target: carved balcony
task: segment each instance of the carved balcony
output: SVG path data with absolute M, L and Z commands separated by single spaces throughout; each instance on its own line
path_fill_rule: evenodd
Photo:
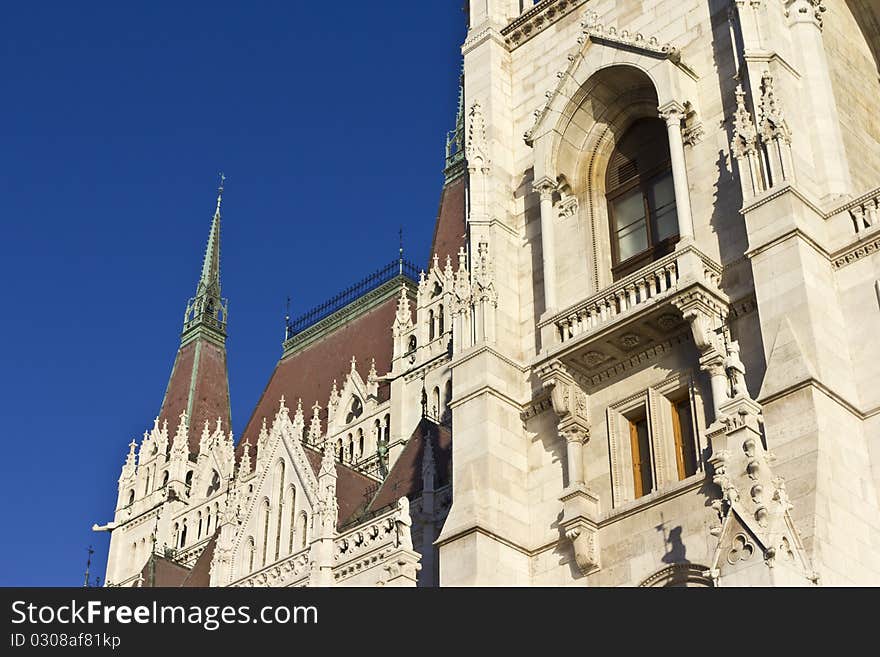
M 630 275 L 539 323 L 543 347 L 539 362 L 557 358 L 569 365 L 589 383 L 595 384 L 626 369 L 629 364 L 647 359 L 671 348 L 671 343 L 688 332 L 688 324 L 682 316 L 682 309 L 695 304 L 705 313 L 717 316 L 724 314 L 728 299 L 719 288 L 722 267 L 692 245 L 686 245 Z

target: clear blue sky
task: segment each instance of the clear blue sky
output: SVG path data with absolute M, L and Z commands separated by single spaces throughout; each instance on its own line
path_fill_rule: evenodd
M 21 2 L 4 4 L 0 33 L 0 272 L 3 293 L 0 308 L 0 473 L 3 491 L 0 585 L 82 585 L 87 545 L 95 546 L 92 573 L 103 576 L 109 535 L 90 532 L 91 523 L 111 520 L 127 443 L 148 428 L 159 409 L 175 355 L 186 300 L 194 291 L 215 202 L 218 170 L 226 173 L 221 283 L 230 303 L 228 352 L 234 431 L 239 435 L 280 354 L 285 297 L 292 296 L 294 314 L 306 310 L 396 257 L 398 226 L 403 225 L 407 255 L 419 264 L 426 262 L 441 189 L 445 131 L 453 127 L 464 25 L 461 0 L 358 2 L 215 2 Z

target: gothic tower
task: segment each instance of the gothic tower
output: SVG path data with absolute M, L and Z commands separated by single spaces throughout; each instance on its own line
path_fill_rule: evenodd
M 179 559 L 165 558 L 172 556 L 188 531 L 207 536 L 210 526 L 208 516 L 195 527 L 173 523 L 171 519 L 185 507 L 194 487 L 206 486 L 221 487 L 219 468 L 231 476 L 233 467 L 231 421 L 226 354 L 227 301 L 221 297 L 220 276 L 221 207 L 223 188 L 221 181 L 200 275 L 195 294 L 186 305 L 180 344 L 161 406 L 151 431 L 146 432 L 135 457 L 136 442 L 132 440 L 119 482 L 119 493 L 113 522 L 97 529 L 112 531 L 106 582 L 115 585 L 163 585 L 177 573 L 186 572 Z M 205 472 L 204 462 L 215 449 L 220 458 Z

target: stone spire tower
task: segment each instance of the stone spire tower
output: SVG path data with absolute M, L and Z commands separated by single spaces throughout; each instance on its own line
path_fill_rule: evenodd
M 219 416 L 224 431 L 228 433 L 231 427 L 231 417 L 225 344 L 228 301 L 221 297 L 220 272 L 221 207 L 224 178 L 221 173 L 221 182 L 204 257 L 202 269 L 195 295 L 187 302 L 180 345 L 159 414 L 160 421 L 167 420 L 173 426 L 177 426 L 179 417 L 185 412 L 188 426 L 193 429 L 189 434 L 189 454 L 197 454 L 199 430 L 207 420 L 213 426 Z

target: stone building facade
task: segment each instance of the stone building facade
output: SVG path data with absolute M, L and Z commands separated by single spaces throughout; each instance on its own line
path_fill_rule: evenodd
M 231 441 L 225 362 L 225 303 L 219 295 L 219 199 L 199 287 L 187 310 L 182 343 L 158 420 L 139 447 L 133 442 L 121 478 L 112 534 L 107 580 L 113 584 L 274 585 L 844 585 L 880 583 L 880 385 L 880 232 L 880 7 L 867 0 L 469 0 L 459 117 L 451 135 L 430 263 L 418 276 L 402 259 L 289 328 L 284 353 L 237 447 Z

